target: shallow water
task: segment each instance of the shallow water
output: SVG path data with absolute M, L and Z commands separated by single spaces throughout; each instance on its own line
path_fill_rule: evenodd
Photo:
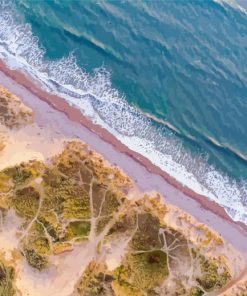
M 123 142 L 133 149 L 141 153 L 181 181 L 200 193 L 204 193 L 223 205 L 235 220 L 246 221 L 247 137 L 247 126 L 246 122 L 247 102 L 246 60 L 247 56 L 247 16 L 245 12 L 224 2 L 220 3 L 212 1 L 87 1 L 37 1 L 23 0 L 12 3 L 1 1 L 0 56 L 5 57 L 12 66 L 24 69 L 40 80 L 51 91 L 62 94 L 65 98 L 82 109 L 84 113 L 107 128 Z

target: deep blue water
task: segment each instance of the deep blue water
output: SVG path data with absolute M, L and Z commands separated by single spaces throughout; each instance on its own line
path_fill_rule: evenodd
M 61 58 L 73 50 L 79 64 L 89 72 L 103 65 L 111 72 L 113 85 L 126 95 L 128 101 L 145 111 L 169 122 L 177 129 L 185 144 L 197 150 L 198 148 L 208 153 L 210 162 L 231 175 L 247 178 L 246 160 L 247 156 L 247 42 L 247 18 L 245 14 L 227 5 L 222 6 L 212 1 L 69 1 L 24 1 L 17 1 L 20 10 L 30 24 L 35 35 L 39 37 L 40 43 L 46 50 L 46 58 L 51 59 Z M 214 144 L 211 138 L 218 142 L 222 147 Z
M 53 62 L 73 53 L 77 64 L 91 77 L 90 86 L 100 77 L 105 77 L 107 91 L 97 91 L 98 96 L 94 101 L 93 107 L 108 124 L 119 132 L 128 136 L 138 135 L 142 139 L 151 140 L 155 148 L 182 165 L 189 172 L 196 175 L 197 179 L 209 190 L 214 191 L 212 180 L 206 182 L 203 178 L 209 171 L 216 171 L 221 175 L 215 178 L 218 183 L 223 181 L 234 188 L 230 194 L 234 195 L 236 187 L 241 188 L 237 194 L 244 207 L 246 200 L 244 181 L 247 177 L 247 13 L 224 2 L 220 3 L 211 0 L 151 1 L 50 1 L 15 0 L 19 23 L 29 23 L 33 35 L 38 37 L 38 45 L 45 50 L 44 60 Z M 145 116 L 136 113 L 135 108 L 158 119 L 149 121 L 145 125 L 130 127 L 127 122 L 129 114 L 141 118 Z M 116 96 L 124 97 L 125 103 L 120 106 L 110 96 L 108 101 L 107 95 L 111 94 L 109 87 L 119 92 Z M 127 109 L 126 102 L 133 106 L 133 110 Z M 101 94 L 105 99 L 101 101 Z

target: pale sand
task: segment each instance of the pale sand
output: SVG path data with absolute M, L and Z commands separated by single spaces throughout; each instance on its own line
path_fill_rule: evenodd
M 49 135 L 49 131 L 42 130 L 36 126 L 36 123 L 31 126 L 24 127 L 19 130 L 10 131 L 5 142 L 5 148 L 0 153 L 0 170 L 8 166 L 13 166 L 22 162 L 28 161 L 32 159 L 35 159 L 43 161 L 48 157 L 61 150 L 62 145 L 62 141 L 54 140 L 53 139 L 52 135 Z
M 25 260 L 23 260 L 18 264 L 17 271 L 18 277 L 16 283 L 17 288 L 23 293 L 22 296 L 70 296 L 74 289 L 74 286 L 79 279 L 82 273 L 89 263 L 95 256 L 95 246 L 94 242 L 88 242 L 75 247 L 73 251 L 54 256 L 49 260 L 55 265 L 41 272 L 35 270 L 29 266 Z
M 13 259 L 12 253 L 18 246 L 19 239 L 16 236 L 16 231 L 21 224 L 21 220 L 17 218 L 13 210 L 10 210 L 8 213 L 6 219 L 5 217 L 5 222 L 2 226 L 0 230 L 0 252 L 1 254 L 5 253 L 5 259 L 8 261 Z

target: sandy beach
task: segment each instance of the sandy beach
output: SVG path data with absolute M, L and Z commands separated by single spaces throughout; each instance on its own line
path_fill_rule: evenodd
M 147 191 L 152 190 L 157 190 L 165 197 L 166 201 L 174 205 L 191 214 L 202 223 L 207 225 L 212 228 L 220 234 L 236 248 L 240 251 L 247 252 L 246 238 L 247 234 L 247 226 L 240 222 L 233 221 L 221 206 L 214 202 L 209 200 L 206 196 L 199 195 L 189 188 L 185 187 L 159 168 L 151 163 L 149 160 L 137 153 L 130 150 L 105 129 L 93 123 L 87 118 L 77 109 L 70 105 L 63 99 L 47 92 L 42 89 L 39 84 L 23 73 L 7 68 L 3 61 L 0 61 L 0 83 L 22 99 L 25 104 L 33 109 L 35 114 L 35 122 L 41 126 L 48 126 L 53 132 L 54 138 L 72 137 L 79 138 L 86 142 L 96 151 L 104 156 L 110 163 L 115 164 L 122 168 L 135 182 L 139 189 Z

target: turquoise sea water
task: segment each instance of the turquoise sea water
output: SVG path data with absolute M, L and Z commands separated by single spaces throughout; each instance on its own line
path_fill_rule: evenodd
M 62 94 L 69 101 L 81 108 L 83 112 L 106 127 L 131 148 L 141 153 L 184 183 L 198 191 L 206 194 L 224 206 L 234 219 L 247 222 L 247 61 L 247 15 L 245 11 L 224 1 L 220 2 L 206 0 L 112 1 L 47 1 L 22 0 L 13 2 L 0 0 L 0 55 L 6 59 L 12 67 L 24 68 L 41 81 L 49 90 Z

